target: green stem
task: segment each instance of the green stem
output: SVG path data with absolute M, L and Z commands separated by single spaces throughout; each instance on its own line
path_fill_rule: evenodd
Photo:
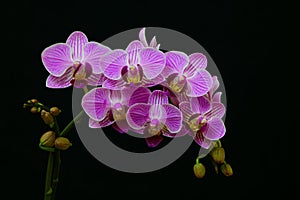
M 55 198 L 56 193 L 57 189 L 57 187 L 59 179 L 59 175 L 61 163 L 60 154 L 60 150 L 57 150 L 54 152 L 55 156 L 54 161 L 54 165 L 52 181 L 52 190 L 53 188 L 52 200 L 56 199 Z
M 84 111 L 82 110 L 67 126 L 63 129 L 59 135 L 60 136 L 64 136 L 74 127 L 75 123 L 79 120 L 82 115 Z
M 52 181 L 53 163 L 54 159 L 54 152 L 49 152 L 48 162 L 47 167 L 46 178 L 45 183 L 45 187 L 44 200 L 51 200 L 52 193 L 52 189 L 51 185 Z

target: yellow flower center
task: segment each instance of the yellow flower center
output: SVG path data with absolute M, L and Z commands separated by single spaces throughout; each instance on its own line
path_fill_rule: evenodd
M 130 83 L 135 83 L 133 84 L 139 83 L 141 79 L 140 74 L 137 67 L 133 66 L 129 66 L 128 69 L 127 78 L 127 82 Z
M 177 76 L 170 82 L 170 86 L 173 90 L 174 91 L 178 93 L 179 92 L 181 92 L 184 86 L 186 81 L 186 77 L 182 75 L 178 76 Z
M 119 104 L 117 106 L 116 104 L 112 110 L 112 113 L 113 117 L 116 122 L 119 121 L 126 119 L 126 111 L 124 107 L 125 106 L 123 106 Z

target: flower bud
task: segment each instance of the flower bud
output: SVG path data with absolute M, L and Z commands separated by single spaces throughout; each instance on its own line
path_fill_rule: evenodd
M 59 149 L 60 150 L 65 150 L 69 148 L 71 145 L 72 147 L 72 145 L 68 139 L 64 137 L 58 137 L 57 139 L 56 137 L 55 144 L 55 148 Z
M 224 162 L 225 158 L 225 152 L 224 148 L 220 147 L 216 148 L 211 151 L 211 155 L 214 161 L 218 164 L 222 164 Z
M 205 167 L 202 163 L 196 163 L 193 168 L 195 176 L 198 178 L 203 178 L 205 175 L 205 170 L 206 172 Z
M 44 110 L 42 110 L 41 113 L 41 117 L 43 120 L 45 124 L 51 124 L 54 120 L 52 115 L 48 112 Z
M 33 102 L 34 104 L 39 102 L 38 101 L 37 99 L 32 99 L 30 100 L 32 104 Z
M 38 108 L 36 107 L 32 107 L 30 110 L 30 112 L 34 114 L 38 112 Z
M 55 138 L 55 133 L 53 131 L 49 131 L 45 133 L 41 136 L 40 141 L 41 144 L 46 147 L 52 147 L 54 146 Z
M 220 169 L 222 173 L 226 176 L 232 176 L 233 175 L 233 171 L 230 165 L 226 163 L 225 163 L 221 165 Z
M 50 107 L 50 113 L 54 116 L 58 116 L 60 114 L 61 110 L 60 109 L 56 107 L 52 107 L 51 109 Z

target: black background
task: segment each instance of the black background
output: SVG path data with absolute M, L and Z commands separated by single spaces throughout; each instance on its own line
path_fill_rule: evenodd
M 207 171 L 205 178 L 201 180 L 195 178 L 192 169 L 199 147 L 194 143 L 181 158 L 167 167 L 158 171 L 142 174 L 133 174 L 116 171 L 97 161 L 84 147 L 75 131 L 70 133 L 70 139 L 73 144 L 72 148 L 62 153 L 62 167 L 57 199 L 103 199 L 105 195 L 111 198 L 136 198 L 168 196 L 172 197 L 225 198 L 239 198 L 278 197 L 290 195 L 292 191 L 288 189 L 290 185 L 283 170 L 286 151 L 282 146 L 285 141 L 268 127 L 275 125 L 268 123 L 268 117 L 261 115 L 268 110 L 269 101 L 263 101 L 264 89 L 269 83 L 265 76 L 261 75 L 264 70 L 273 66 L 272 59 L 273 55 L 272 51 L 276 45 L 274 38 L 276 12 L 272 3 L 249 1 L 238 2 L 230 1 L 201 1 L 198 5 L 186 1 L 164 5 L 160 2 L 146 1 L 132 5 L 126 2 L 98 3 L 91 3 L 86 1 L 34 3 L 23 1 L 7 8 L 4 19 L 7 29 L 5 39 L 10 44 L 6 67 L 9 71 L 1 79 L 9 85 L 4 88 L 5 95 L 2 99 L 6 116 L 2 123 L 9 126 L 2 141 L 1 166 L 5 184 L 12 200 L 23 197 L 30 199 L 42 199 L 47 158 L 47 153 L 38 148 L 39 137 L 47 128 L 38 116 L 34 116 L 21 107 L 27 99 L 36 98 L 50 106 L 59 106 L 63 111 L 59 117 L 59 121 L 62 127 L 72 119 L 72 111 L 71 107 L 72 89 L 54 90 L 44 87 L 48 74 L 41 62 L 40 55 L 45 48 L 57 42 L 64 42 L 71 32 L 77 30 L 84 31 L 90 40 L 101 41 L 115 34 L 133 28 L 152 26 L 170 28 L 181 32 L 197 40 L 207 51 L 217 64 L 225 85 L 227 97 L 226 134 L 222 141 L 226 151 L 226 160 L 233 166 L 234 174 L 231 178 L 215 174 L 208 159 L 204 159 Z M 114 139 L 125 143 L 131 141 L 127 136 L 114 135 Z M 144 148 L 144 141 L 134 141 L 137 148 Z

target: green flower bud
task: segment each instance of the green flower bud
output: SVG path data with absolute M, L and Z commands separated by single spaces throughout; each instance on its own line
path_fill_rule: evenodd
M 216 147 L 218 148 L 213 149 L 210 154 L 215 162 L 218 164 L 220 164 L 224 163 L 225 157 L 225 152 L 224 148 L 220 147 Z
M 54 121 L 53 116 L 50 114 L 51 113 L 44 110 L 42 110 L 41 113 L 41 117 L 43 120 L 45 124 L 50 124 Z
M 51 131 L 49 131 L 45 133 L 41 136 L 40 141 L 41 144 L 46 147 L 52 147 L 54 146 L 55 138 L 55 132 Z
M 205 170 L 206 172 L 205 167 L 202 163 L 196 163 L 193 168 L 195 176 L 200 179 L 201 177 L 202 179 L 205 175 Z
M 226 176 L 232 176 L 233 175 L 233 171 L 230 165 L 226 163 L 225 163 L 221 165 L 220 169 L 222 173 Z
M 52 107 L 51 109 L 50 107 L 50 113 L 54 116 L 58 116 L 60 114 L 61 110 L 60 109 L 56 107 Z
M 71 145 L 72 147 L 72 145 L 68 139 L 64 137 L 58 137 L 57 139 L 56 137 L 55 144 L 55 148 L 59 149 L 60 150 L 65 150 L 69 148 Z

